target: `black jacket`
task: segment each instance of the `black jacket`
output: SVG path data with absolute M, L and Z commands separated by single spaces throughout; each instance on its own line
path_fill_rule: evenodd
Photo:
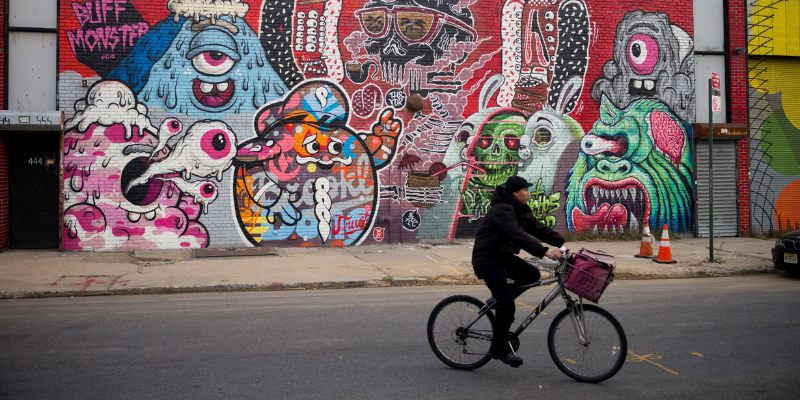
M 505 189 L 502 185 L 497 187 L 491 201 L 491 206 L 475 238 L 472 256 L 472 261 L 476 274 L 480 275 L 502 263 L 503 259 L 518 253 L 522 249 L 534 256 L 543 257 L 547 251 L 537 238 L 553 246 L 560 247 L 566 242 L 561 235 L 535 219 L 530 208 L 514 199 L 510 193 L 506 193 Z

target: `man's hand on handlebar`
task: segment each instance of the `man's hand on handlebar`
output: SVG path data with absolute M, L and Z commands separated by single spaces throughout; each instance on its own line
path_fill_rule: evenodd
M 551 248 L 546 252 L 545 257 L 555 260 L 557 260 L 563 257 L 564 257 L 564 253 L 561 249 L 557 248 Z

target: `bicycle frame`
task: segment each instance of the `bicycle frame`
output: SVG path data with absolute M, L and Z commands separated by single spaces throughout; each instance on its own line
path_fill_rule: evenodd
M 551 303 L 560 295 L 565 301 L 567 308 L 572 311 L 570 317 L 581 344 L 585 344 L 588 342 L 583 324 L 580 318 L 580 313 L 575 312 L 576 307 L 581 309 L 582 303 L 582 298 L 576 302 L 566 291 L 563 286 L 561 279 L 560 273 L 555 273 L 555 276 L 532 284 L 521 286 L 517 289 L 519 293 L 517 297 L 526 291 L 532 288 L 542 286 L 556 285 L 545 297 L 541 302 L 511 334 L 517 338 L 542 312 Z M 477 318 L 463 329 L 468 330 L 482 317 L 495 306 L 497 300 L 491 299 L 479 310 Z M 476 335 L 482 339 L 488 339 L 483 335 Z
M 557 282 L 557 286 L 552 289 L 539 304 L 514 331 L 513 335 L 518 336 L 540 315 L 542 311 L 560 295 L 566 299 L 569 306 L 572 301 L 568 296 L 559 282 L 561 278 L 556 277 L 538 282 L 534 284 L 522 286 L 518 290 L 526 291 L 531 288 L 541 286 L 546 286 Z

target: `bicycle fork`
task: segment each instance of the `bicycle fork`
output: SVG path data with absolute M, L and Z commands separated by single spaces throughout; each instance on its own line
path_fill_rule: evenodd
M 587 336 L 584 322 L 583 318 L 582 307 L 582 300 L 577 303 L 570 299 L 568 302 L 568 308 L 570 311 L 570 318 L 577 335 L 579 343 L 584 346 L 589 346 L 589 339 Z

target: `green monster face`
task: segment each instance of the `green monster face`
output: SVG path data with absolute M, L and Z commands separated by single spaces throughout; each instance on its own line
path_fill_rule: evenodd
M 583 232 L 609 232 L 638 231 L 645 226 L 657 229 L 667 223 L 672 230 L 685 231 L 692 227 L 692 172 L 690 139 L 684 125 L 663 103 L 653 100 L 637 100 L 621 111 L 604 96 L 601 101 L 600 118 L 590 132 L 581 139 L 581 150 L 567 180 L 567 229 Z
M 479 125 L 478 132 L 472 140 L 467 142 L 462 157 L 470 162 L 474 167 L 461 194 L 461 215 L 470 216 L 470 220 L 477 220 L 487 212 L 493 192 L 496 186 L 502 184 L 509 176 L 516 175 L 519 167 L 521 146 L 520 142 L 524 134 L 527 121 L 524 116 L 514 110 L 502 109 L 489 116 L 483 124 Z
M 476 165 L 485 169 L 486 173 L 475 177 L 476 181 L 481 185 L 492 188 L 505 182 L 508 177 L 516 174 L 520 157 L 519 153 L 520 147 L 520 140 L 525 130 L 526 120 L 520 115 L 499 114 L 493 117 L 484 124 L 474 144 L 474 157 Z

